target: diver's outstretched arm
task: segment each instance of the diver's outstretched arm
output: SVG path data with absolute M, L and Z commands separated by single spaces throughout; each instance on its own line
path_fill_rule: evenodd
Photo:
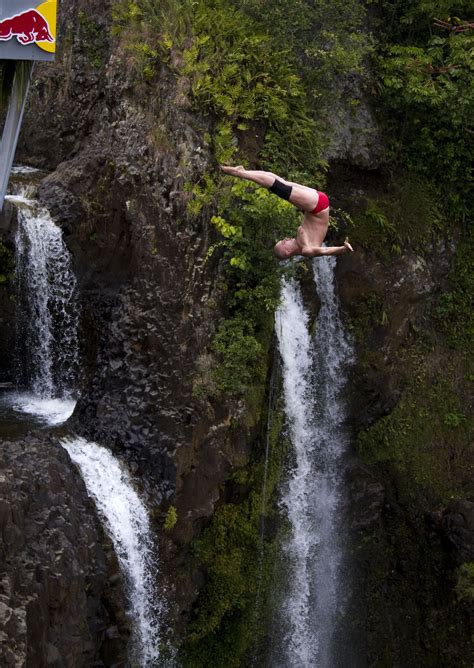
M 343 246 L 330 247 L 320 246 L 322 247 L 305 248 L 301 254 L 311 257 L 320 256 L 326 256 L 339 255 L 348 252 L 354 252 L 352 247 L 347 238 L 346 239 Z
M 308 252 L 308 256 L 314 257 L 317 256 L 329 256 L 342 254 L 348 251 L 345 246 L 337 246 L 335 247 L 316 247 L 312 249 L 312 250 Z
M 307 231 L 303 224 L 297 229 L 296 240 L 301 249 L 301 255 L 309 257 L 338 255 L 347 252 L 354 252 L 347 236 L 343 246 L 328 247 L 326 246 L 319 246 L 311 243 Z

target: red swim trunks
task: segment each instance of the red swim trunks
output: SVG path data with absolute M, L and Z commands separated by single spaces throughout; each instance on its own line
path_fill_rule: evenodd
M 319 195 L 319 198 L 316 207 L 311 212 L 312 214 L 316 214 L 325 209 L 329 207 L 329 200 L 326 194 L 320 191 L 317 191 Z

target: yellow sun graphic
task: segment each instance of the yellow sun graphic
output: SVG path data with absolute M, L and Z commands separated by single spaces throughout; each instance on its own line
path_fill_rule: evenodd
M 37 46 L 48 52 L 55 53 L 56 49 L 56 28 L 57 6 L 57 0 L 47 0 L 35 8 L 45 19 L 48 23 L 50 33 L 54 40 L 53 42 L 45 41 L 40 41 L 36 42 Z

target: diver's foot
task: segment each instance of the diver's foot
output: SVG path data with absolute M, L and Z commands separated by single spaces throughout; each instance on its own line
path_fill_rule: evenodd
M 245 171 L 244 167 L 242 165 L 236 166 L 229 166 L 221 165 L 220 168 L 223 173 L 234 176 L 239 176 L 241 171 Z
M 347 250 L 351 252 L 354 252 L 354 250 L 349 242 L 349 240 L 347 236 L 344 242 L 344 245 Z

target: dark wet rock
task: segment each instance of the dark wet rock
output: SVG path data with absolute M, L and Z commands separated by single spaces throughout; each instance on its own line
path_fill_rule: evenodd
M 381 521 L 382 511 L 385 498 L 385 490 L 383 485 L 369 468 L 359 463 L 353 462 L 349 467 L 347 472 L 348 482 L 349 511 L 350 517 L 350 525 L 353 530 L 365 530 L 369 529 Z
M 384 263 L 368 250 L 361 247 L 353 254 L 344 256 L 337 268 L 339 294 L 349 327 L 353 321 L 357 323 L 361 311 L 372 309 L 371 316 L 366 318 L 364 331 L 357 332 L 360 340 L 356 348 L 357 364 L 352 367 L 350 384 L 351 408 L 351 419 L 356 430 L 365 429 L 381 417 L 389 414 L 400 398 L 403 375 L 403 369 L 398 368 L 397 354 L 402 347 L 410 343 L 419 330 L 427 326 L 431 315 L 431 310 L 449 272 L 452 249 L 441 246 L 433 249 L 425 258 L 407 249 L 398 260 Z
M 333 113 L 329 119 L 332 132 L 331 142 L 326 153 L 326 158 L 330 161 L 337 160 L 367 170 L 376 170 L 386 160 L 386 149 L 380 126 L 373 109 L 369 97 L 364 89 L 367 83 L 360 77 L 353 77 L 352 80 L 344 82 L 343 89 L 339 91 L 340 97 L 337 104 L 333 104 Z M 334 85 L 336 89 L 340 88 L 336 81 Z
M 220 251 L 206 258 L 209 247 L 218 239 L 206 208 L 197 217 L 188 214 L 189 187 L 197 175 L 216 168 L 210 147 L 203 137 L 212 130 L 210 121 L 190 109 L 174 76 L 164 66 L 152 85 L 138 81 L 135 73 L 125 65 L 119 41 L 110 37 L 110 14 L 86 1 L 64 0 L 61 10 L 61 51 L 55 65 L 36 68 L 36 84 L 30 96 L 17 159 L 46 167 L 51 173 L 39 184 L 39 198 L 62 228 L 78 280 L 82 311 L 81 340 L 85 361 L 82 395 L 70 424 L 77 433 L 120 451 L 135 474 L 161 527 L 162 508 L 171 498 L 179 517 L 171 536 L 162 537 L 163 577 L 173 584 L 180 625 L 184 623 L 197 592 L 189 568 L 189 546 L 209 520 L 220 497 L 223 483 L 235 469 L 248 461 L 256 427 L 244 427 L 245 406 L 195 393 L 197 382 L 208 388 L 212 364 L 207 370 L 199 365 L 225 312 Z M 91 61 L 87 41 L 93 38 L 97 58 Z M 52 100 L 61 100 L 59 113 L 51 115 Z M 76 35 L 71 27 L 81 25 Z
M 14 380 L 12 372 L 15 343 L 15 329 L 14 325 L 15 315 L 14 288 L 14 263 L 13 259 L 14 249 L 14 237 L 16 226 L 16 209 L 9 202 L 5 202 L 3 209 L 0 213 L 0 331 L 0 383 Z
M 321 304 L 320 300 L 315 287 L 314 278 L 314 274 L 311 261 L 306 261 L 299 264 L 296 275 L 300 286 L 304 307 L 309 316 L 309 330 L 313 332 Z
M 128 630 L 120 591 L 111 591 L 107 580 L 118 567 L 113 553 L 104 551 L 102 544 L 106 542 L 80 475 L 71 463 L 67 454 L 56 441 L 50 438 L 29 436 L 20 441 L 2 443 L 0 454 L 0 617 L 1 636 L 0 649 L 0 664 L 6 667 L 60 665 L 83 667 L 102 664 L 105 656 L 113 657 L 113 662 L 123 662 Z M 121 630 L 110 639 L 106 631 L 111 622 Z
M 461 499 L 452 502 L 443 510 L 440 520 L 441 527 L 444 535 L 454 555 L 455 560 L 458 564 L 466 562 L 474 561 L 474 503 L 470 501 Z

